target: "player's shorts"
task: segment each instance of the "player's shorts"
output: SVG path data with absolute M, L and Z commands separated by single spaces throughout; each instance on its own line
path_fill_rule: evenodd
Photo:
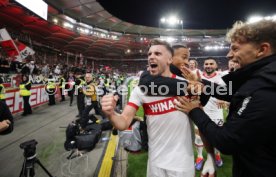
M 224 114 L 220 111 L 216 111 L 218 112 L 214 112 L 207 114 L 211 119 L 213 122 L 220 126 L 222 126 L 224 122 L 223 115 Z
M 224 120 L 222 119 L 212 119 L 213 122 L 219 126 L 222 126 L 224 122 Z

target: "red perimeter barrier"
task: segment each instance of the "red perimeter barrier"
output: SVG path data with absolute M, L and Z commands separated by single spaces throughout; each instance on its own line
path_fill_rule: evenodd
M 5 93 L 6 98 L 6 102 L 9 107 L 12 114 L 13 114 L 24 111 L 23 110 L 23 100 L 19 93 L 19 88 L 9 88 L 11 89 L 6 89 L 6 95 Z M 48 102 L 49 98 L 47 93 L 45 90 L 45 86 L 43 85 L 36 85 L 31 87 L 31 96 L 29 101 L 32 108 L 35 107 L 37 107 L 44 104 Z M 60 92 L 58 88 L 57 91 L 55 95 L 55 98 L 60 98 Z

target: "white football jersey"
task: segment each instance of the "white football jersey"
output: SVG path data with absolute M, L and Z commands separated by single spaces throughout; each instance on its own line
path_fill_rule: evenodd
M 217 103 L 218 100 L 216 98 L 212 97 L 211 96 L 207 104 L 203 107 L 204 111 L 216 124 L 221 125 L 222 125 L 223 121 L 223 109 L 219 109 Z M 204 72 L 203 72 L 201 76 L 201 78 L 215 83 L 221 85 L 225 85 L 224 81 L 222 80 L 221 76 L 218 72 L 214 72 L 213 74 L 209 76 Z
M 169 97 L 147 96 L 141 91 L 139 87 L 136 87 L 131 94 L 128 105 L 138 109 L 138 107 L 142 105 L 144 109 L 144 112 L 147 117 L 147 122 L 149 153 L 149 159 L 148 163 L 152 166 L 158 167 L 164 169 L 183 172 L 190 172 L 194 175 L 194 157 L 192 145 L 191 131 L 191 127 L 189 117 L 184 113 L 180 111 L 176 110 L 173 101 L 177 98 L 173 97 Z M 182 79 L 184 78 L 177 77 L 177 79 Z
M 220 73 L 221 77 L 225 76 L 225 75 L 229 74 L 229 70 L 225 70 L 221 72 Z

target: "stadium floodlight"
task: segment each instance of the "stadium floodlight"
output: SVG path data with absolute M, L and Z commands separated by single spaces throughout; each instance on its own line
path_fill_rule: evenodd
M 218 45 L 208 45 L 204 47 L 204 50 L 208 51 L 212 50 L 216 51 L 221 50 L 229 49 L 229 46 L 225 46 L 221 45 L 220 46 Z
M 171 15 L 173 16 L 171 16 L 168 18 L 162 17 L 160 20 L 161 23 L 163 24 L 167 24 L 171 26 L 178 25 L 179 25 L 183 24 L 183 20 L 181 20 L 175 16 Z
M 85 28 L 77 27 L 77 30 L 82 33 L 87 34 L 89 33 L 89 30 Z
M 165 19 L 164 17 L 160 19 L 161 23 L 165 23 L 166 21 L 166 17 Z
M 276 21 L 276 15 L 272 16 L 267 16 L 263 18 L 266 20 L 271 20 Z
M 73 28 L 73 25 L 67 22 L 64 22 L 64 25 L 63 23 L 64 27 Z
M 160 40 L 165 41 L 169 43 L 173 43 L 177 41 L 177 38 L 170 36 L 160 36 Z
M 65 16 L 65 19 L 66 21 L 72 23 L 70 24 L 75 24 L 76 22 L 76 20 L 68 16 Z
M 271 16 L 267 16 L 262 19 L 268 20 L 272 20 L 272 17 Z
M 84 33 L 88 34 L 89 32 L 89 30 L 88 29 L 84 29 Z
M 56 18 L 54 18 L 53 21 L 56 25 L 58 23 L 58 19 Z
M 184 35 L 183 32 L 183 20 L 180 19 L 174 15 L 169 16 L 171 17 L 165 18 L 167 17 L 162 17 L 159 21 L 159 28 L 160 28 L 162 23 L 164 25 L 161 26 L 165 27 L 175 27 L 179 25 L 180 28 L 181 26 L 182 32 L 182 36 Z
M 254 16 L 250 17 L 247 21 L 247 23 L 253 23 L 257 22 L 261 20 L 271 20 L 276 21 L 276 15 L 272 16 L 264 16 L 266 17 L 258 16 Z
M 250 23 L 254 23 L 259 21 L 263 19 L 263 17 L 259 16 L 253 16 L 249 18 L 247 22 Z
M 173 25 L 177 24 L 179 20 L 177 20 L 179 19 L 174 16 L 172 16 L 168 18 L 168 24 L 173 26 Z

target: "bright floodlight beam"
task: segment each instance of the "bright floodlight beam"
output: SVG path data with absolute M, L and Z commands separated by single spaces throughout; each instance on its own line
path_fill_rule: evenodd
M 183 23 L 183 21 L 174 16 L 170 16 L 169 18 L 162 17 L 160 20 L 161 23 L 165 23 L 170 25 L 181 24 Z
M 271 20 L 275 21 L 276 19 L 276 15 L 272 16 L 264 16 L 266 17 L 258 16 L 253 16 L 249 18 L 248 18 L 247 22 L 250 23 L 254 23 L 264 19 L 265 20 Z
M 267 16 L 263 18 L 266 20 L 271 20 L 276 21 L 276 15 L 272 16 Z
M 248 23 L 254 23 L 259 21 L 263 19 L 263 17 L 259 16 L 253 16 L 248 19 Z
M 168 20 L 168 24 L 170 25 L 174 25 L 179 21 L 178 18 L 174 17 L 176 16 L 171 16 Z
M 54 23 L 58 23 L 58 19 L 54 18 L 53 21 Z
M 181 25 L 182 32 L 182 36 L 184 35 L 183 32 L 183 20 L 180 19 L 173 15 L 168 18 L 162 17 L 159 22 L 159 27 L 160 29 L 160 25 L 163 24 L 165 24 L 168 28 L 169 26 L 171 27 L 175 27 L 177 25 Z

